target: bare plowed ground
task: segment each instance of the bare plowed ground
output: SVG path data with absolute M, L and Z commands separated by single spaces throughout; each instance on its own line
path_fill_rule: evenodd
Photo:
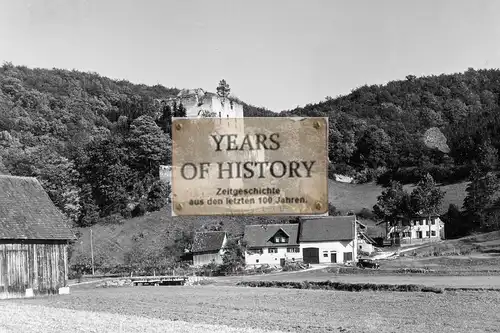
M 255 288 L 208 286 L 182 287 L 161 287 L 133 287 L 83 290 L 74 290 L 71 295 L 25 300 L 12 300 L 0 302 L 0 332 L 200 332 L 263 332 L 250 329 L 273 330 L 284 332 L 437 332 L 500 332 L 500 292 L 447 292 L 443 294 L 397 292 L 348 292 L 313 290 L 295 290 L 271 288 Z

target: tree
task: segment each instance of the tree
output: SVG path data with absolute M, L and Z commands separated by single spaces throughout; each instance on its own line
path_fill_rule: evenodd
M 456 238 L 466 236 L 468 231 L 472 228 L 470 224 L 463 214 L 456 205 L 450 203 L 447 213 L 443 216 L 443 220 L 445 224 L 446 238 L 448 239 L 452 238 Z
M 222 79 L 219 83 L 218 87 L 217 88 L 217 95 L 221 98 L 223 102 L 229 97 L 230 91 L 230 87 L 225 80 L 226 79 Z
M 477 163 L 479 168 L 481 172 L 486 172 L 490 171 L 495 170 L 498 162 L 498 150 L 492 146 L 491 142 L 488 140 L 479 145 L 477 152 Z
M 491 224 L 492 220 L 492 215 L 490 215 L 496 211 L 492 207 L 496 207 L 495 198 L 495 194 L 500 188 L 500 182 L 497 176 L 490 172 L 481 171 L 480 166 L 476 166 L 471 173 L 470 182 L 466 189 L 467 194 L 464 200 L 463 207 L 468 220 L 477 227 L 485 227 Z
M 194 237 L 194 233 L 192 232 L 181 231 L 177 230 L 175 238 L 173 244 L 167 245 L 164 250 L 165 250 L 165 255 L 169 257 L 174 258 L 179 261 L 181 257 L 186 251 L 191 251 L 193 243 Z
M 402 184 L 396 181 L 391 181 L 389 188 L 383 191 L 381 195 L 377 199 L 377 204 L 373 206 L 373 211 L 376 216 L 390 225 L 394 227 L 397 226 L 399 221 L 404 220 L 411 214 L 411 208 L 409 204 L 410 199 L 408 193 L 403 188 Z
M 179 104 L 174 103 L 173 116 L 174 117 L 176 117 L 181 118 L 186 117 L 187 113 L 186 113 L 187 111 L 185 107 L 183 105 L 181 101 Z
M 431 175 L 427 173 L 423 179 L 418 183 L 416 188 L 412 192 L 410 196 L 411 204 L 413 211 L 420 215 L 424 215 L 428 218 L 429 230 L 429 237 L 431 237 L 431 217 L 439 213 L 440 206 L 446 192 L 440 190 L 436 185 L 435 181 Z
M 130 126 L 130 131 L 129 136 L 126 141 L 128 148 L 128 152 L 130 160 L 130 165 L 143 175 L 150 173 L 155 174 L 159 174 L 159 167 L 161 163 L 170 164 L 170 159 L 169 140 L 151 117 L 147 116 L 141 116 L 133 121 Z
M 404 190 L 402 184 L 396 181 L 391 181 L 390 187 L 382 192 L 380 196 L 378 196 L 376 205 L 374 205 L 373 210 L 377 217 L 386 221 L 393 225 L 403 216 L 408 213 L 407 208 L 405 205 L 406 201 L 405 197 L 409 194 Z
M 242 245 L 238 241 L 238 239 L 229 239 L 226 245 L 224 254 L 222 258 L 223 262 L 222 267 L 222 271 L 235 273 L 233 272 L 238 268 L 244 266 L 244 249 Z

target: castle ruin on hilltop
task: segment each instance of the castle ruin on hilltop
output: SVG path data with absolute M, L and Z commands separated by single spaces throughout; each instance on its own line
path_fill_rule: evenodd
M 177 105 L 182 104 L 186 110 L 186 117 L 208 117 L 231 118 L 243 118 L 243 105 L 232 100 L 222 98 L 215 93 L 207 92 L 200 88 L 195 89 L 182 89 L 177 96 L 166 101 L 167 105 L 173 106 L 175 102 Z

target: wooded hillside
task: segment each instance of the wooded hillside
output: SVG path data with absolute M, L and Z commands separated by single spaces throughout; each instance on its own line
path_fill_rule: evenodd
M 155 100 L 173 97 L 180 90 L 159 85 L 148 86 L 102 77 L 98 74 L 54 69 L 31 69 L 6 63 L 0 69 L 0 172 L 16 175 L 37 177 L 58 207 L 79 226 L 88 226 L 95 223 L 111 223 L 157 210 L 164 206 L 168 191 L 158 178 L 158 165 L 168 163 L 170 156 L 168 131 L 164 108 Z M 385 85 L 360 87 L 348 95 L 284 112 L 279 116 L 328 116 L 330 121 L 329 146 L 333 172 L 353 175 L 360 183 L 377 179 L 384 184 L 390 177 L 406 183 L 416 181 L 423 173 L 430 172 L 437 181 L 458 181 L 467 178 L 472 160 L 489 156 L 490 168 L 496 168 L 497 157 L 494 149 L 500 148 L 500 70 L 468 70 L 464 73 L 417 78 L 409 75 L 404 81 L 394 81 Z M 422 142 L 423 131 L 436 126 L 446 135 L 451 152 L 446 154 L 426 148 Z M 271 116 L 272 112 L 242 102 L 245 116 Z
M 336 98 L 327 97 L 326 101 L 288 111 L 284 114 L 303 116 L 328 116 L 330 123 L 330 157 L 338 173 L 351 175 L 363 182 L 377 179 L 386 185 L 391 178 L 406 183 L 415 182 L 429 171 L 438 182 L 454 182 L 465 179 L 469 173 L 472 162 L 481 158 L 481 154 L 485 151 L 491 152 L 493 147 L 500 150 L 500 70 L 479 70 L 469 69 L 463 73 L 423 77 L 407 76 L 406 80 L 389 82 L 385 85 L 364 86 L 353 90 L 351 94 Z M 423 143 L 422 137 L 426 129 L 438 127 L 447 139 L 447 143 L 451 150 L 449 155 L 429 149 Z

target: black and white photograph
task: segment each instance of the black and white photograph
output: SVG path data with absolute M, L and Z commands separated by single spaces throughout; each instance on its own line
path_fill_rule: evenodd
M 494 0 L 252 0 L 0 0 L 0 333 L 178 333 L 324 333 L 469 333 L 500 332 L 500 1 Z

